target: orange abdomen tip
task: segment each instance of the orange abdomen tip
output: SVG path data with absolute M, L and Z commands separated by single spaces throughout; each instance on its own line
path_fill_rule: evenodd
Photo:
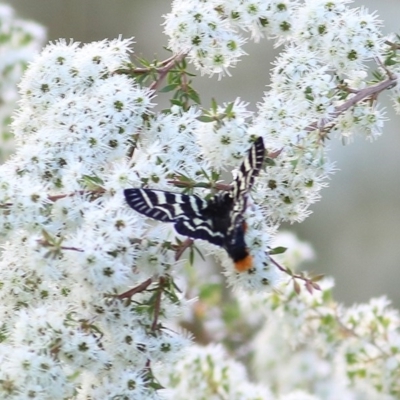
M 247 255 L 246 257 L 240 260 L 236 261 L 235 262 L 235 268 L 237 272 L 245 272 L 252 268 L 253 266 L 253 259 L 251 255 Z

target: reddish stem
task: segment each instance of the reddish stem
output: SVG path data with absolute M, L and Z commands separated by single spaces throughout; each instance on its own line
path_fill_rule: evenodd
M 153 280 L 152 278 L 148 278 L 148 279 L 137 286 L 117 296 L 118 299 L 130 298 L 134 295 L 141 292 L 145 291 L 152 282 Z

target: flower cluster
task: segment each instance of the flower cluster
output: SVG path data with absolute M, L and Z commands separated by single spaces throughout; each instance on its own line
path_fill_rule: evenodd
M 263 310 L 267 317 L 264 325 L 252 343 L 254 354 L 253 369 L 258 381 L 275 388 L 278 393 L 285 393 L 298 389 L 305 390 L 317 395 L 319 399 L 350 398 L 397 398 L 399 392 L 398 381 L 399 377 L 400 323 L 398 312 L 392 309 L 386 298 L 372 299 L 368 304 L 357 305 L 347 309 L 333 301 L 331 292 L 334 283 L 330 280 L 320 281 L 321 291 L 311 294 L 303 292 L 297 297 L 290 284 L 282 284 L 279 294 L 253 296 L 253 301 L 242 302 L 244 306 L 243 314 L 248 316 L 252 312 Z M 386 396 L 390 393 L 395 397 Z
M 332 400 L 337 398 L 350 399 L 373 399 L 380 398 L 390 400 L 398 399 L 399 391 L 400 317 L 398 312 L 392 308 L 386 298 L 373 299 L 369 302 L 347 308 L 334 301 L 332 294 L 334 283 L 332 279 L 319 280 L 320 290 L 312 293 L 304 291 L 297 295 L 290 279 L 282 280 L 275 293 L 235 293 L 235 297 L 230 299 L 230 303 L 216 302 L 216 297 L 223 289 L 212 289 L 217 283 L 209 281 L 213 278 L 208 275 L 208 285 L 204 282 L 200 296 L 200 306 L 190 317 L 186 316 L 186 323 L 192 320 L 193 325 L 207 327 L 206 339 L 226 343 L 229 350 L 235 348 L 235 354 L 242 359 L 251 358 L 251 375 L 255 381 L 249 382 L 242 365 L 228 356 L 221 346 L 209 345 L 205 347 L 192 346 L 178 362 L 174 371 L 162 375 L 162 382 L 172 391 L 171 398 L 184 398 L 184 393 L 190 393 L 192 399 L 203 398 L 214 391 L 220 394 L 230 393 L 231 398 L 236 398 L 236 391 L 242 391 L 242 383 L 246 386 L 249 399 L 261 389 L 264 397 L 285 400 Z M 309 245 L 300 242 L 292 235 L 278 234 L 274 243 L 278 245 L 291 245 L 296 254 L 291 255 L 290 267 L 296 269 L 299 263 L 311 257 Z M 235 375 L 237 384 L 232 386 L 231 375 Z M 282 260 L 288 255 L 281 255 Z M 199 339 L 204 340 L 200 333 Z
M 165 16 L 165 33 L 170 37 L 169 46 L 174 53 L 187 53 L 194 64 L 203 74 L 217 74 L 222 75 L 229 72 L 230 68 L 234 66 L 245 53 L 242 47 L 247 39 L 240 34 L 239 30 L 250 31 L 253 38 L 258 41 L 265 31 L 269 36 L 286 35 L 291 31 L 294 6 L 297 1 L 281 1 L 271 0 L 265 1 L 255 0 L 238 0 L 229 2 L 218 0 L 205 1 L 189 0 L 174 0 L 171 12 Z
M 208 398 L 222 398 L 238 400 L 255 400 L 259 399 L 268 400 L 272 400 L 274 397 L 268 388 L 250 382 L 245 369 L 243 365 L 229 358 L 226 352 L 221 345 L 210 345 L 206 347 L 192 346 L 182 359 L 177 362 L 173 371 L 164 371 L 164 375 L 165 385 L 171 388 L 170 398 L 181 400 L 185 400 L 189 398 L 194 400 Z
M 253 114 L 247 110 L 247 104 L 237 99 L 231 105 L 225 104 L 215 110 L 207 110 L 207 117 L 216 122 L 199 124 L 196 134 L 197 140 L 205 157 L 209 162 L 211 167 L 220 170 L 229 167 L 237 167 L 243 159 L 246 154 L 252 139 L 248 132 L 249 128 L 249 119 Z M 231 110 L 227 113 L 227 117 L 220 122 L 219 116 L 224 114 L 227 109 Z
M 39 58 L 29 68 L 20 86 L 21 94 L 20 109 L 13 124 L 17 147 L 15 155 L 0 168 L 2 234 L 5 240 L 1 261 L 2 342 L 0 356 L 5 367 L 1 373 L 0 393 L 2 398 L 19 398 L 21 393 L 42 399 L 70 398 L 79 389 L 77 398 L 150 398 L 156 395 L 149 382 L 148 366 L 150 362 L 159 363 L 171 362 L 187 343 L 187 337 L 166 329 L 163 322 L 175 320 L 181 313 L 185 300 L 176 295 L 166 280 L 160 280 L 155 287 L 159 304 L 154 312 L 154 298 L 151 292 L 138 293 L 134 303 L 125 303 L 116 295 L 158 273 L 172 272 L 175 265 L 173 251 L 160 245 L 169 233 L 156 231 L 144 238 L 149 228 L 143 219 L 127 207 L 122 196 L 122 188 L 132 184 L 140 185 L 141 177 L 126 157 L 135 142 L 135 135 L 144 129 L 143 116 L 151 110 L 151 92 L 138 86 L 133 79 L 118 73 L 129 61 L 131 41 L 118 39 L 80 46 L 76 43 L 57 42 L 46 47 Z
M 380 29 L 381 24 L 374 13 L 369 13 L 365 8 L 355 9 L 349 9 L 346 5 L 351 1 L 347 0 L 337 0 L 331 1 L 317 0 L 315 1 L 306 1 L 304 6 L 300 5 L 297 15 L 296 23 L 292 33 L 296 41 L 307 44 L 309 49 L 317 52 L 322 62 L 342 74 L 346 74 L 353 70 L 365 69 L 365 61 L 381 56 L 384 42 Z

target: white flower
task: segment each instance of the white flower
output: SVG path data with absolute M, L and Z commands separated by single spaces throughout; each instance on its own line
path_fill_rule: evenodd
M 216 396 L 220 398 L 239 399 L 247 400 L 258 398 L 268 400 L 273 398 L 269 389 L 260 385 L 252 384 L 248 379 L 245 369 L 242 364 L 229 358 L 221 345 L 210 345 L 206 347 L 194 346 L 190 347 L 183 358 L 176 364 L 173 371 L 163 371 L 162 382 L 171 388 L 171 397 L 177 400 L 213 398 Z
M 242 47 L 245 42 L 244 38 L 240 37 L 226 19 L 222 18 L 216 9 L 214 2 L 201 2 L 194 0 L 175 0 L 173 3 L 171 13 L 165 16 L 164 31 L 170 38 L 169 43 L 170 48 L 176 53 L 188 53 L 189 58 L 194 62 L 195 66 L 201 70 L 202 74 L 217 74 L 221 75 L 228 73 L 228 69 L 236 65 L 242 55 L 245 54 Z
M 251 137 L 248 133 L 248 119 L 253 114 L 246 109 L 247 105 L 238 98 L 233 103 L 229 115 L 220 122 L 200 124 L 196 133 L 197 140 L 205 157 L 213 167 L 219 170 L 231 166 L 238 166 L 247 153 L 251 143 Z M 218 108 L 215 112 L 209 111 L 211 117 L 218 119 L 218 115 L 223 115 L 228 107 L 225 103 L 223 106 Z

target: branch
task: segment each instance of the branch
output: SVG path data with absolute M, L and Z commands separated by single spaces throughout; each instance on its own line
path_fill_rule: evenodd
M 105 193 L 105 189 L 100 188 L 102 189 L 90 190 L 81 190 L 71 193 L 67 194 L 53 195 L 49 195 L 47 199 L 53 202 L 66 197 L 71 197 L 77 195 L 81 195 L 88 194 L 96 196 Z
M 127 69 L 122 68 L 115 71 L 114 73 L 119 74 L 142 74 L 149 73 L 153 71 L 160 72 L 162 72 L 165 66 L 169 64 L 171 61 L 176 59 L 177 55 L 172 55 L 172 56 L 160 62 L 159 62 L 156 67 L 155 64 L 151 64 L 151 66 L 149 67 L 125 68 Z M 138 59 L 138 56 L 134 58 Z
M 400 50 L 400 44 L 392 42 L 388 40 L 387 39 L 384 43 L 389 46 L 394 50 Z
M 84 252 L 84 250 L 79 248 L 74 247 L 70 247 L 62 246 L 59 248 L 62 250 L 68 250 L 80 252 Z
M 183 53 L 172 56 L 166 63 L 162 68 L 158 68 L 157 71 L 159 75 L 158 79 L 153 82 L 150 86 L 149 89 L 155 91 L 160 85 L 170 70 L 179 62 L 186 56 L 186 53 Z
M 148 278 L 148 279 L 137 286 L 117 296 L 118 299 L 130 298 L 134 295 L 138 293 L 140 293 L 146 290 L 151 283 L 153 282 L 153 278 Z
M 201 182 L 197 183 L 193 181 L 192 181 L 170 180 L 169 179 L 168 183 L 178 187 L 187 188 L 197 188 L 197 187 L 221 190 L 225 191 L 229 191 L 231 189 L 231 185 L 229 184 L 217 183 L 210 184 Z
M 186 238 L 186 239 L 181 245 L 176 247 L 175 261 L 178 261 L 186 249 L 190 247 L 194 242 L 194 240 L 190 238 Z
M 335 111 L 327 118 L 315 122 L 310 125 L 305 129 L 307 132 L 311 132 L 317 129 L 322 130 L 326 127 L 326 125 L 336 118 L 359 102 L 365 99 L 370 98 L 376 97 L 380 93 L 385 90 L 390 88 L 397 84 L 397 76 L 392 73 L 390 73 L 387 79 L 374 85 L 368 87 L 360 90 L 352 97 L 339 106 L 335 107 Z
M 159 330 L 158 325 L 158 320 L 160 312 L 161 300 L 162 295 L 166 281 L 167 278 L 163 277 L 159 277 L 159 285 L 157 289 L 157 292 L 155 300 L 154 308 L 154 312 L 153 319 L 151 327 L 151 333 L 152 331 L 154 335 L 157 330 Z M 152 374 L 151 369 L 151 360 L 148 358 L 146 362 L 146 367 L 149 371 L 150 374 Z
M 312 294 L 313 290 L 321 290 L 320 286 L 311 278 L 306 277 L 302 274 L 293 274 L 293 272 L 289 269 L 281 265 L 271 257 L 270 258 L 272 263 L 280 270 L 290 276 L 293 280 L 298 279 L 302 280 L 305 282 L 305 286 L 308 292 Z M 298 295 L 300 288 L 300 287 L 295 286 L 295 290 Z
M 166 278 L 164 277 L 160 277 L 159 280 L 159 287 L 158 285 L 156 300 L 155 299 L 154 315 L 152 324 L 151 329 L 153 332 L 159 329 L 157 327 L 158 325 L 158 318 L 160 313 L 161 297 L 163 292 L 164 286 L 166 282 Z

